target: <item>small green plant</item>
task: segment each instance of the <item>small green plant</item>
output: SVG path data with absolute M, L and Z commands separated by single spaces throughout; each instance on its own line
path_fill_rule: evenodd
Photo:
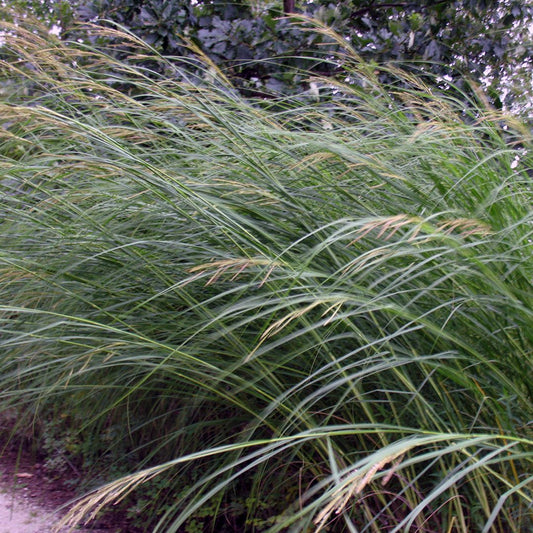
M 50 418 L 42 424 L 42 433 L 40 442 L 40 446 L 44 456 L 44 461 L 43 465 L 50 475 L 53 475 L 64 480 L 68 483 L 76 484 L 80 475 L 79 465 L 80 457 L 80 443 L 75 428 L 71 428 L 72 421 L 67 420 L 68 418 L 66 414 L 61 414 L 56 418 Z

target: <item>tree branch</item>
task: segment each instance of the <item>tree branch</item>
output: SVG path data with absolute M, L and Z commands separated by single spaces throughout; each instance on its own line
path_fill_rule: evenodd
M 287 14 L 294 13 L 295 9 L 295 0 L 283 0 L 283 9 L 285 14 Z
M 375 4 L 362 8 L 351 13 L 350 18 L 355 18 L 370 12 L 380 9 L 394 8 L 398 8 L 419 7 L 421 10 L 433 7 L 440 4 L 447 2 L 449 0 L 440 0 L 430 5 L 420 5 L 419 3 L 411 2 L 382 3 Z

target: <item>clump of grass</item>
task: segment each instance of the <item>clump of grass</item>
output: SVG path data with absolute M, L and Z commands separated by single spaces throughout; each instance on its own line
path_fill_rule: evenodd
M 10 59 L 2 63 L 3 75 L 26 80 L 28 94 L 2 100 L 0 258 L 1 402 L 38 421 L 50 413 L 61 413 L 78 426 L 85 461 L 114 461 L 125 474 L 86 495 L 68 516 L 72 523 L 82 521 L 155 479 L 164 477 L 166 488 L 149 508 L 138 510 L 156 519 L 155 531 L 178 531 L 194 524 L 220 531 L 525 531 L 532 526 L 532 467 L 533 227 L 531 180 L 533 157 L 528 129 L 472 100 L 466 105 L 397 72 L 398 86 L 380 86 L 376 71 L 353 59 L 346 73 L 352 84 L 327 81 L 328 99 L 276 99 L 266 102 L 244 101 L 220 78 L 199 83 L 147 70 L 145 59 L 165 65 L 156 71 L 172 73 L 173 63 L 148 49 L 123 61 L 79 43 L 63 43 L 41 31 L 10 26 Z M 122 35 L 124 50 L 139 43 L 130 35 Z

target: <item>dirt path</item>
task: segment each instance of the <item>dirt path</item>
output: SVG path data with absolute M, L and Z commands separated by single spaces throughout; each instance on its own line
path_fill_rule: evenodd
M 28 487 L 8 487 L 5 482 L 0 484 L 0 533 L 116 533 L 128 533 L 126 529 L 117 526 L 104 529 L 79 529 L 63 528 L 59 530 L 53 528 L 60 519 L 64 510 L 51 508 L 32 496 L 32 489 Z
M 43 503 L 32 488 L 32 479 L 27 477 L 28 483 L 8 486 L 5 482 L 0 483 L 0 533 L 101 533 L 128 533 L 120 528 L 106 529 L 77 529 L 63 528 L 58 530 L 53 527 L 59 522 L 64 510 Z M 57 494 L 55 498 L 57 504 Z
M 31 501 L 29 497 L 26 497 L 18 491 L 10 490 L 3 485 L 0 489 L 0 533 L 51 533 L 53 525 L 57 522 L 58 516 Z
M 36 463 L 32 456 L 19 450 L 0 447 L 0 495 L 0 533 L 53 533 L 54 527 L 66 510 L 65 505 L 74 498 L 75 492 L 56 479 L 50 479 L 40 464 Z M 124 523 L 118 518 L 107 520 L 106 525 L 100 525 L 93 528 L 81 529 L 61 529 L 59 533 L 67 533 L 71 531 L 77 533 L 129 533 L 135 530 Z

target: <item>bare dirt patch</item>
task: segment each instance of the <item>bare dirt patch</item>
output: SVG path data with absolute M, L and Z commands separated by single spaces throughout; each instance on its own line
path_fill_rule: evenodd
M 78 496 L 74 488 L 48 474 L 36 456 L 20 444 L 0 442 L 0 533 L 51 533 L 54 526 L 67 511 L 70 503 Z M 95 523 L 82 529 L 71 530 L 77 533 L 136 533 L 140 530 L 129 523 L 125 516 L 117 513 L 99 518 Z M 70 529 L 62 529 L 60 533 L 66 533 Z

